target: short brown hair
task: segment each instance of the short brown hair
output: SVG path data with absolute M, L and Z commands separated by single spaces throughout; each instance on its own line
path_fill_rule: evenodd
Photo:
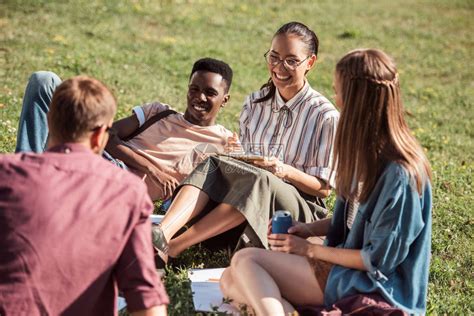
M 49 116 L 49 133 L 57 140 L 63 142 L 74 142 L 82 139 L 90 131 L 99 126 L 106 124 L 114 117 L 116 110 L 116 100 L 108 88 L 103 83 L 96 79 L 86 76 L 78 76 L 67 80 L 57 87 L 53 95 L 50 107 Z
M 334 160 L 336 164 L 336 190 L 339 195 L 347 199 L 357 198 L 362 203 L 367 200 L 384 168 L 391 162 L 397 162 L 404 166 L 415 183 L 417 190 L 421 194 L 423 185 L 431 178 L 430 166 L 421 146 L 412 134 L 405 120 L 400 88 L 398 71 L 392 58 L 380 50 L 374 49 L 358 49 L 348 53 L 336 65 L 336 78 L 339 82 L 341 87 L 342 109 L 336 136 L 334 150 Z M 357 182 L 363 183 L 358 193 Z

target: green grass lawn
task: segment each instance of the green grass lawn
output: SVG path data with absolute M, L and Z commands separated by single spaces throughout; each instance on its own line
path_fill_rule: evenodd
M 427 152 L 434 171 L 433 245 L 428 304 L 428 314 L 474 314 L 473 241 L 473 171 L 474 137 L 473 92 L 474 84 L 472 66 L 474 48 L 472 35 L 474 4 L 471 0 L 409 1 L 382 0 L 378 1 L 228 1 L 198 0 L 72 1 L 54 2 L 34 0 L 2 0 L 0 7 L 0 152 L 13 152 L 15 143 L 16 131 L 25 84 L 31 72 L 37 70 L 53 70 L 63 78 L 79 74 L 92 75 L 107 83 L 113 90 L 119 101 L 118 118 L 128 115 L 132 106 L 154 100 L 165 102 L 180 110 L 184 110 L 188 76 L 193 63 L 198 58 L 208 56 L 222 59 L 230 63 L 234 70 L 231 104 L 220 114 L 219 123 L 237 131 L 239 111 L 245 96 L 260 87 L 268 78 L 262 53 L 268 49 L 272 34 L 280 25 L 291 20 L 302 21 L 314 29 L 320 38 L 320 53 L 316 69 L 310 73 L 309 80 L 316 89 L 328 97 L 332 96 L 332 77 L 335 64 L 347 51 L 360 47 L 378 47 L 395 57 L 400 72 L 405 106 L 410 113 L 409 124 Z M 166 282 L 173 302 L 170 308 L 170 315 L 186 314 L 192 310 L 185 271 L 169 273 Z M 219 261 L 203 256 L 196 248 L 187 254 L 189 261 L 208 267 Z

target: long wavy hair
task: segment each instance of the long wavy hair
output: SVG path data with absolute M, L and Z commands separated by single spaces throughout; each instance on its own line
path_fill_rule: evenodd
M 305 25 L 299 22 L 289 22 L 280 27 L 274 35 L 273 38 L 277 36 L 283 34 L 290 35 L 295 35 L 299 37 L 305 44 L 307 48 L 307 53 L 312 56 L 313 54 L 317 56 L 319 47 L 319 40 L 316 34 L 309 28 Z M 276 88 L 271 78 L 260 88 L 263 89 L 268 87 L 269 89 L 268 93 L 262 97 L 256 100 L 255 99 L 255 103 L 260 103 L 268 100 L 274 97 L 276 90 Z
M 336 190 L 339 195 L 347 199 L 357 198 L 361 203 L 366 202 L 378 179 L 389 162 L 397 162 L 404 166 L 413 180 L 420 195 L 427 178 L 431 180 L 431 173 L 430 166 L 421 146 L 412 134 L 405 120 L 398 74 L 395 64 L 391 58 L 382 51 L 374 49 L 358 49 L 348 53 L 336 64 L 336 79 L 340 88 L 342 108 L 334 146 L 334 156 L 336 175 Z M 359 189 L 357 183 L 361 184 Z

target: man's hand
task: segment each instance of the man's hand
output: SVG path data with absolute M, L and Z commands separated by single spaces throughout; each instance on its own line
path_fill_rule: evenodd
M 175 178 L 168 174 L 160 170 L 156 167 L 152 165 L 147 167 L 147 171 L 146 173 L 148 177 L 150 177 L 151 181 L 157 184 L 161 184 L 163 188 L 163 192 L 164 196 L 163 199 L 165 200 L 171 197 L 174 191 L 179 184 L 179 183 Z
M 303 256 L 307 256 L 311 245 L 311 243 L 305 239 L 291 234 L 270 234 L 268 237 L 268 241 L 271 250 L 276 251 L 295 254 Z
M 291 167 L 289 165 L 285 164 L 278 159 L 274 157 L 270 157 L 270 158 L 259 161 L 255 161 L 252 163 L 272 173 L 281 179 L 285 179 L 288 177 L 290 170 Z

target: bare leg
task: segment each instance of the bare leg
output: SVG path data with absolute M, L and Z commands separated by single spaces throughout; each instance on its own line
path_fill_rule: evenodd
M 229 267 L 224 270 L 220 280 L 220 285 L 221 291 L 226 298 L 232 298 L 231 304 L 238 308 L 243 304 L 247 304 L 246 300 L 236 286 L 233 278 L 232 271 L 231 267 Z
M 167 242 L 178 232 L 178 230 L 182 227 L 191 219 L 201 212 L 209 200 L 209 198 L 206 193 L 195 187 L 190 185 L 184 185 L 180 190 L 171 205 L 167 213 L 160 224 Z
M 179 236 L 169 241 L 169 250 L 168 252 L 170 256 L 175 257 L 191 246 L 227 231 L 239 225 L 245 221 L 245 217 L 236 209 L 232 205 L 221 203 L 204 217 Z
M 300 256 L 276 252 L 253 248 L 249 248 L 240 251 L 234 257 L 231 264 L 233 276 L 239 276 L 233 278 L 234 283 L 237 287 L 241 294 L 239 298 L 244 297 L 249 305 L 253 308 L 258 315 L 282 315 L 286 312 L 283 304 L 283 297 L 293 304 L 300 305 L 319 305 L 323 303 L 323 293 L 306 258 Z
M 221 290 L 225 298 L 232 298 L 231 304 L 238 308 L 239 308 L 243 305 L 247 305 L 251 309 L 250 305 L 246 298 L 244 297 L 240 288 L 236 283 L 234 279 L 232 267 L 228 267 L 223 273 L 220 280 L 220 284 Z M 282 303 L 285 315 L 292 313 L 295 309 L 289 302 L 282 298 Z

